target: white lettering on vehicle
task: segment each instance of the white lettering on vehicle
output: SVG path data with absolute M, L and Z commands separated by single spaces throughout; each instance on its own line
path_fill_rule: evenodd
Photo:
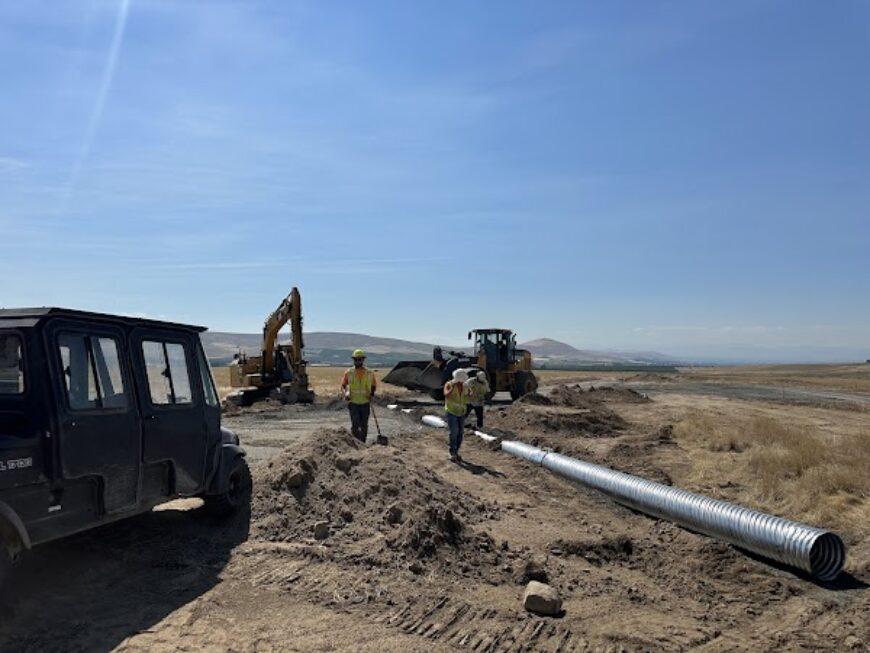
M 33 461 L 32 457 L 27 457 L 27 458 L 0 460 L 0 472 L 4 472 L 31 467 L 33 466 Z

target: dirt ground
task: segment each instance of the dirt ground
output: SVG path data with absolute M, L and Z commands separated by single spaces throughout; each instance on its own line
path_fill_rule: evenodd
M 176 501 L 141 517 L 44 546 L 28 555 L 14 572 L 0 618 L 0 648 L 4 651 L 559 651 L 864 651 L 870 646 L 870 542 L 863 489 L 837 489 L 854 518 L 842 518 L 836 524 L 851 550 L 844 575 L 824 585 L 721 543 L 631 511 L 466 436 L 462 465 L 448 461 L 445 432 L 421 426 L 419 417 L 437 407 L 426 399 L 401 401 L 410 414 L 376 406 L 381 430 L 390 437 L 390 446 L 361 446 L 349 437 L 342 403 L 327 398 L 312 406 L 262 406 L 225 417 L 225 426 L 239 432 L 254 467 L 255 491 L 250 516 L 225 525 L 211 521 L 193 500 Z M 825 442 L 870 437 L 868 413 L 818 399 L 818 403 L 685 392 L 659 379 L 633 379 L 615 389 L 576 387 L 568 380 L 541 386 L 541 397 L 488 406 L 486 429 L 658 480 L 800 519 L 816 513 L 754 483 L 758 447 L 722 446 L 698 433 L 699 415 L 740 429 L 751 419 L 771 419 L 810 430 Z M 528 579 L 546 580 L 562 594 L 564 615 L 538 618 L 522 609 L 521 594 Z M 315 525 L 326 530 L 325 539 L 314 539 Z

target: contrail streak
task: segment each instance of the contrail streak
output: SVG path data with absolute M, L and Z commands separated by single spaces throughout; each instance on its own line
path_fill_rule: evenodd
M 84 137 L 81 148 L 71 168 L 65 188 L 62 209 L 64 215 L 82 168 L 89 156 L 93 142 L 100 124 L 111 87 L 122 44 L 129 11 L 130 0 L 120 0 L 111 43 L 109 49 L 106 63 Z

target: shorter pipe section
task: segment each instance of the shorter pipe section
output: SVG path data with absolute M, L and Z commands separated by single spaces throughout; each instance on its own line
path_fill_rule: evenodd
M 496 437 L 485 433 L 475 429 L 474 434 L 486 442 L 492 442 L 498 439 Z
M 447 424 L 446 421 L 439 417 L 432 415 L 424 415 L 422 418 L 423 425 L 424 424 L 431 427 L 440 428 L 447 428 Z

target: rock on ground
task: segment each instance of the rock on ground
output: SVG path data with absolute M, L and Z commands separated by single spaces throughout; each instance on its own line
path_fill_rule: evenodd
M 561 612 L 562 601 L 557 591 L 550 586 L 536 581 L 530 581 L 527 586 L 523 596 L 523 603 L 524 607 L 527 611 L 546 616 L 558 616 Z

